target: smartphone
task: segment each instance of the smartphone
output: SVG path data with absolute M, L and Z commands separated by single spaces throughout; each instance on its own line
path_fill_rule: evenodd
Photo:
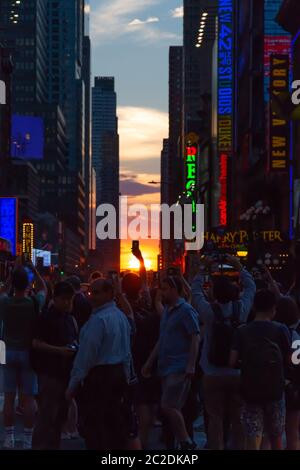
M 132 251 L 136 251 L 139 250 L 139 240 L 133 240 L 132 243 Z

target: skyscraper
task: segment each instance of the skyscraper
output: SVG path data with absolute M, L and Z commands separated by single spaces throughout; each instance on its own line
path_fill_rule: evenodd
M 119 190 L 119 144 L 117 110 L 117 99 L 115 89 L 114 77 L 96 77 L 94 86 L 92 90 L 92 163 L 96 173 L 96 195 L 97 205 L 109 203 L 115 207 L 118 220 Z M 103 241 L 97 240 L 97 252 L 102 269 L 115 269 L 119 270 L 120 264 L 120 242 L 118 238 L 117 240 L 107 240 Z
M 94 220 L 92 212 L 92 164 L 91 141 L 91 42 L 89 36 L 85 35 L 83 42 L 83 77 L 85 88 L 85 140 L 84 163 L 84 174 L 86 198 L 86 233 L 93 231 L 95 234 L 95 226 L 91 223 Z M 88 3 L 85 6 L 85 33 L 88 34 Z M 96 247 L 90 243 L 92 237 L 87 237 L 86 242 L 86 250 L 93 249 Z
M 170 197 L 169 196 L 170 187 L 171 185 L 170 175 L 169 148 L 169 139 L 163 139 L 163 147 L 161 153 L 161 204 L 169 204 Z M 161 238 L 160 243 L 160 269 L 165 269 L 169 266 L 171 258 L 171 240 L 166 240 L 162 239 L 162 220 L 160 220 L 160 234 Z
M 182 124 L 183 72 L 183 50 L 182 46 L 172 46 L 169 51 L 169 148 L 169 155 L 168 159 L 169 163 L 169 169 L 171 181 L 168 189 L 169 195 L 169 199 L 168 203 L 171 204 L 177 201 L 178 196 L 181 192 L 182 183 L 181 158 L 181 138 Z
M 183 48 L 183 115 L 182 138 L 182 160 L 187 161 L 187 147 L 192 144 L 197 146 L 197 154 L 195 159 L 196 175 L 195 186 L 191 192 L 188 188 L 190 184 L 187 175 L 187 164 L 185 171 L 183 189 L 189 196 L 193 196 L 193 204 L 202 202 L 205 206 L 205 225 L 210 228 L 212 224 L 212 216 L 215 210 L 212 203 L 214 199 L 215 183 L 215 176 L 212 169 L 213 154 L 211 126 L 212 96 L 212 71 L 214 42 L 216 38 L 216 19 L 219 0 L 184 0 L 184 25 Z
M 4 0 L 0 2 L 0 16 L 1 20 L 0 37 L 0 41 L 3 45 L 11 50 L 14 65 L 14 69 L 12 79 L 12 106 L 13 112 L 22 112 L 25 108 L 34 103 L 42 103 L 47 101 L 47 0 L 33 0 L 29 2 L 18 2 L 10 0 Z
M 292 43 L 290 34 L 277 24 L 276 19 L 282 4 L 282 0 L 246 1 L 237 3 L 236 8 L 238 21 L 236 27 L 236 88 L 235 143 L 234 174 L 231 185 L 232 199 L 232 215 L 235 219 L 235 223 L 239 224 L 239 218 L 251 207 L 262 201 L 264 205 L 270 207 L 271 216 L 255 222 L 257 228 L 260 223 L 262 229 L 275 228 L 287 236 L 292 236 L 293 222 L 292 218 L 293 172 L 295 168 L 293 160 L 293 137 L 291 141 L 293 123 L 288 121 L 284 113 L 279 117 L 272 94 L 287 93 L 292 73 L 291 61 L 292 55 Z M 238 193 L 240 197 L 236 199 L 232 196 Z M 279 82 L 280 90 L 275 90 Z M 278 139 L 281 143 L 280 148 L 277 143 Z M 282 81 L 276 80 L 279 75 Z
M 182 125 L 183 79 L 183 50 L 182 46 L 172 46 L 169 50 L 169 138 L 164 140 L 163 145 L 163 150 L 161 156 L 161 202 L 171 205 L 175 203 L 182 191 L 183 182 L 182 173 L 181 141 Z M 171 233 L 170 241 L 161 240 L 161 263 L 165 269 L 175 261 L 175 255 L 173 234 Z
M 184 0 L 184 29 L 183 52 L 184 82 L 183 86 L 184 100 L 184 130 L 185 134 L 192 132 L 200 133 L 208 122 L 204 122 L 205 102 L 205 94 L 211 94 L 212 72 L 212 50 L 215 37 L 215 28 L 216 8 L 218 4 L 218 0 Z
M 6 158 L 10 156 L 10 143 L 11 121 L 11 85 L 12 65 L 11 56 L 8 50 L 0 45 L 0 158 Z
M 84 131 L 82 128 L 82 116 L 85 114 L 83 74 L 82 67 L 83 59 L 84 15 L 84 0 L 66 0 L 59 2 L 52 0 L 48 0 L 48 31 L 49 53 L 49 67 L 48 98 L 51 103 L 56 103 L 60 105 L 64 113 L 66 121 L 66 130 L 69 143 L 69 168 L 83 173 L 84 151 Z

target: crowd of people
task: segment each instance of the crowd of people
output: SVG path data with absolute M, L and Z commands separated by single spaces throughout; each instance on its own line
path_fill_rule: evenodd
M 194 422 L 203 415 L 203 429 L 207 437 L 205 448 L 213 450 L 234 449 L 298 449 L 300 425 L 300 368 L 292 362 L 293 346 L 300 337 L 300 318 L 295 288 L 286 293 L 275 281 L 266 267 L 255 278 L 234 256 L 226 255 L 226 263 L 237 273 L 234 279 L 221 273 L 210 277 L 207 288 L 207 273 L 212 273 L 213 258 L 199 255 L 197 273 L 190 284 L 180 272 L 173 275 L 169 271 L 149 286 L 142 253 L 138 248 L 132 252 L 140 262 L 140 274 L 129 273 L 122 277 L 115 273 L 105 276 L 97 271 L 90 276 L 88 290 L 83 289 L 79 277 L 71 276 L 52 285 L 44 280 L 35 267 L 17 260 L 0 293 L 1 339 L 6 345 L 6 363 L 3 367 L 4 406 L 3 413 L 5 432 L 3 448 L 12 450 L 15 445 L 15 413 L 22 415 L 24 426 L 23 449 L 48 450 L 60 449 L 62 439 L 82 437 L 88 450 L 132 450 L 149 449 L 153 426 L 161 426 L 163 447 L 168 449 L 195 450 Z M 34 273 L 34 280 L 29 282 L 28 269 Z

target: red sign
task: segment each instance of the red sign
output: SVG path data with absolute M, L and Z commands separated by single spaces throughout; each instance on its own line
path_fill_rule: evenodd
M 221 191 L 220 189 L 219 213 L 220 217 L 220 225 L 222 226 L 226 226 L 227 224 L 227 190 L 228 168 L 228 155 L 224 153 L 223 152 L 220 156 L 220 174 L 219 179 Z

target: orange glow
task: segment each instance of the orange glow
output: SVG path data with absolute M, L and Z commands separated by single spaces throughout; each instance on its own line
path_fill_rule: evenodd
M 128 265 L 127 268 L 133 270 L 139 270 L 140 264 L 138 260 L 137 260 L 132 254 Z M 152 264 L 151 260 L 147 259 L 145 259 L 145 266 L 147 270 L 148 270 L 152 269 Z
M 157 271 L 157 257 L 159 249 L 159 240 L 140 240 L 140 247 L 145 261 L 146 269 Z M 139 263 L 137 259 L 132 255 L 131 251 L 132 241 L 130 240 L 123 240 L 121 247 L 121 270 L 139 270 Z
M 159 252 L 159 240 L 151 239 L 144 240 L 140 240 L 140 248 L 143 256 L 145 260 L 147 270 L 152 270 L 157 271 L 157 256 Z M 139 263 L 137 259 L 132 255 L 131 250 L 132 244 L 132 240 L 128 239 L 129 240 L 121 240 L 121 270 L 139 270 Z M 148 206 L 151 204 L 156 204 L 160 202 L 160 194 L 158 191 L 157 193 L 140 195 L 136 196 L 132 196 L 128 198 L 128 204 L 142 203 Z

